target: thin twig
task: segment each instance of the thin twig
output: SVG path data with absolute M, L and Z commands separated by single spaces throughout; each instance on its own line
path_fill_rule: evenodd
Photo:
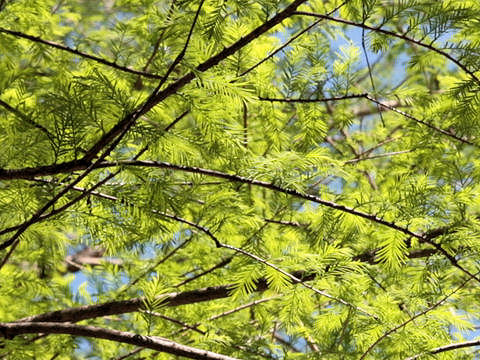
M 372 344 L 368 348 L 362 355 L 359 360 L 363 360 L 374 347 L 388 336 L 409 324 L 409 323 L 433 310 L 445 302 L 449 298 L 465 286 L 470 280 L 474 279 L 476 275 L 471 275 L 454 290 L 444 297 L 442 299 L 423 311 L 411 317 L 407 320 L 391 329 L 387 331 L 382 335 Z
M 121 293 L 125 292 L 127 290 L 134 285 L 148 274 L 154 270 L 160 265 L 166 261 L 171 257 L 177 252 L 188 244 L 192 239 L 192 237 L 190 237 L 183 242 L 159 260 L 154 264 L 148 267 L 148 269 L 146 270 L 134 280 L 129 283 L 122 291 Z
M 365 28 L 362 28 L 361 39 L 361 44 L 364 55 L 366 61 L 368 72 L 369 77 L 372 89 L 375 94 L 377 93 L 376 90 L 375 83 L 373 77 L 372 71 L 372 67 L 369 60 L 368 54 L 365 43 Z M 380 117 L 382 125 L 385 127 L 385 122 L 382 113 L 378 104 L 376 106 L 378 110 L 378 113 Z M 362 15 L 363 19 L 362 23 L 365 24 L 366 20 L 365 7 L 364 3 L 362 3 Z
M 207 333 L 199 329 L 193 325 L 193 326 L 186 323 L 177 319 L 173 318 L 157 312 L 142 310 L 141 312 L 146 314 L 166 320 L 181 326 L 184 328 L 197 332 L 203 335 L 207 335 L 205 334 Z
M 158 86 L 154 93 L 157 93 L 163 85 L 167 80 L 172 71 L 175 69 L 176 65 L 180 63 L 182 59 L 183 59 L 189 44 L 196 24 L 199 16 L 200 12 L 205 0 L 201 0 L 195 14 L 194 19 L 192 23 L 184 45 L 180 53 L 176 57 L 173 62 L 167 70 L 163 77 L 162 77 Z
M 52 141 L 53 137 L 53 135 L 43 126 L 37 123 L 19 110 L 13 107 L 4 101 L 0 99 L 0 105 L 8 111 L 15 115 L 15 116 L 29 124 L 34 127 L 40 130 Z
M 359 94 L 348 94 L 341 96 L 332 97 L 315 99 L 292 98 L 277 98 L 261 97 L 257 98 L 262 101 L 276 102 L 291 103 L 314 103 L 323 102 L 336 101 L 352 99 L 357 98 L 365 98 L 367 95 L 367 93 L 363 93 Z
M 321 22 L 324 19 L 321 19 L 316 21 L 292 37 L 286 42 L 272 52 L 267 56 L 257 63 L 241 73 L 238 77 L 242 77 L 255 69 L 262 64 L 275 56 L 276 54 L 284 49 L 294 41 L 304 34 L 309 31 Z M 328 13 L 329 16 L 333 14 L 342 7 L 349 1 L 347 0 L 342 3 L 334 9 Z
M 283 296 L 281 295 L 277 295 L 257 300 L 251 302 L 237 307 L 235 308 L 221 313 L 210 317 L 205 321 L 213 321 L 220 318 L 227 316 L 240 311 L 257 305 L 265 302 L 277 299 L 278 299 Z M 181 329 L 171 334 L 171 336 L 190 330 L 190 328 L 185 326 Z M 199 322 L 191 326 L 196 328 L 202 324 Z
M 381 102 L 367 94 L 365 98 L 371 101 L 403 116 L 418 123 L 426 126 L 442 134 L 468 145 L 477 146 L 477 145 L 448 131 L 444 130 L 433 125 L 432 124 L 419 119 L 405 112 L 387 104 L 388 103 Z
M 233 259 L 233 257 L 228 257 L 206 270 L 196 275 L 186 279 L 179 283 L 173 286 L 177 288 L 197 279 L 206 275 L 216 270 L 217 269 L 222 268 L 230 263 Z
M 415 151 L 412 149 L 410 150 L 406 150 L 386 153 L 373 155 L 368 157 L 364 157 L 356 158 L 349 160 L 345 161 L 344 164 L 350 164 L 362 161 L 374 159 L 379 158 L 394 156 L 402 154 L 409 153 Z
M 84 52 L 69 47 L 55 42 L 43 39 L 37 36 L 26 34 L 22 32 L 11 30 L 3 28 L 0 28 L 0 33 L 29 40 L 36 43 L 46 45 L 60 50 L 65 51 L 84 58 L 97 62 L 115 69 L 121 71 L 152 79 L 161 79 L 162 76 L 138 70 L 133 69 L 129 67 L 120 65 L 115 62 Z
M 432 355 L 463 348 L 478 346 L 480 346 L 480 340 L 475 340 L 463 342 L 450 344 L 442 346 L 435 348 L 423 353 L 417 354 L 413 356 L 406 359 L 404 360 L 415 360 L 424 355 L 428 354 L 432 354 Z
M 480 79 L 465 65 L 451 55 L 444 51 L 433 46 L 434 45 L 423 43 L 422 41 L 414 39 L 409 37 L 405 34 L 399 34 L 395 32 L 388 30 L 383 29 L 380 27 L 375 27 L 360 23 L 358 23 L 340 18 L 333 17 L 329 15 L 320 14 L 308 12 L 301 11 L 297 11 L 293 14 L 297 15 L 314 17 L 335 22 L 357 27 L 379 33 L 398 38 L 403 40 L 417 45 L 432 51 L 448 59 L 454 63 L 472 78 L 476 82 L 480 84 Z
M 359 307 L 340 298 L 331 295 L 324 291 L 318 289 L 300 279 L 293 275 L 283 270 L 277 266 L 263 259 L 258 256 L 247 251 L 233 246 L 232 245 L 220 243 L 220 247 L 229 249 L 251 258 L 275 270 L 283 275 L 287 277 L 294 283 L 300 284 L 306 288 L 311 290 L 316 293 L 327 298 L 335 301 L 347 306 L 373 318 L 378 320 L 378 317 Z M 217 240 L 214 239 L 215 242 L 219 242 L 217 238 Z

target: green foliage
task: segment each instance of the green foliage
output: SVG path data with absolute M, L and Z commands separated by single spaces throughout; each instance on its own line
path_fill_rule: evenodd
M 151 344 L 161 338 L 238 359 L 405 359 L 410 358 L 475 359 L 474 343 L 463 343 L 477 336 L 480 244 L 480 121 L 480 2 L 471 0 L 358 0 L 336 1 L 152 0 L 54 1 L 0 0 L 0 357 L 7 359 L 120 359 L 140 345 L 141 358 L 174 359 L 185 353 L 154 351 Z M 33 323 L 25 317 L 68 309 L 74 313 L 71 319 L 41 318 L 53 328 L 11 335 L 5 327 Z M 60 333 L 58 321 L 86 332 L 96 328 L 130 333 L 130 343 L 92 332 Z M 96 304 L 105 304 L 101 313 L 79 316 Z

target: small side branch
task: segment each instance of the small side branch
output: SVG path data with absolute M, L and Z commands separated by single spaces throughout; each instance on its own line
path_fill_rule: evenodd
M 27 34 L 21 32 L 3 28 L 0 28 L 0 33 L 16 37 L 26 39 L 35 43 L 41 44 L 73 54 L 102 64 L 115 69 L 121 71 L 144 77 L 154 79 L 161 79 L 162 76 L 153 74 L 128 67 L 120 65 L 115 62 L 99 57 L 80 51 L 52 41 L 42 39 L 40 37 Z
M 368 95 L 365 92 L 360 94 L 349 94 L 341 96 L 332 97 L 326 98 L 313 99 L 293 98 L 277 98 L 261 97 L 257 98 L 262 101 L 276 102 L 291 103 L 314 103 L 323 102 L 336 101 L 352 99 L 359 98 L 364 98 Z
M 433 46 L 433 45 L 425 43 L 419 40 L 408 37 L 406 34 L 401 34 L 388 30 L 377 27 L 370 26 L 364 23 L 358 23 L 348 20 L 327 15 L 301 11 L 296 11 L 294 15 L 308 16 L 313 17 L 360 28 L 374 32 L 397 38 L 416 45 L 427 49 L 436 53 L 446 58 L 452 62 L 456 65 L 466 73 L 476 82 L 480 85 L 480 79 L 475 75 L 474 71 L 471 70 L 465 65 L 451 55 L 444 51 Z
M 362 355 L 359 360 L 363 360 L 373 348 L 386 338 L 400 329 L 404 327 L 419 317 L 424 315 L 438 307 L 444 303 L 450 297 L 460 290 L 471 280 L 476 277 L 475 275 L 471 275 L 464 281 L 454 290 L 437 302 L 428 308 L 421 312 L 411 317 L 402 323 L 391 329 L 387 331 L 381 336 L 372 344 L 366 350 Z
M 51 141 L 53 138 L 52 134 L 43 126 L 37 123 L 19 110 L 11 106 L 11 105 L 0 99 L 0 106 L 1 106 L 8 111 L 13 114 L 20 119 L 27 123 L 43 132 Z
M 9 339 L 21 334 L 37 333 L 50 334 L 64 334 L 76 336 L 82 336 L 99 339 L 103 339 L 128 344 L 139 346 L 167 353 L 192 359 L 209 360 L 237 360 L 234 358 L 205 350 L 180 344 L 165 338 L 154 336 L 143 336 L 128 332 L 106 329 L 98 327 L 77 325 L 76 324 L 49 322 L 40 322 L 20 323 L 0 323 L 0 333 L 4 338 Z
M 420 353 L 406 359 L 404 360 L 415 360 L 426 354 L 437 354 L 445 352 L 464 348 L 471 347 L 480 346 L 480 340 L 471 340 L 473 341 L 468 341 L 459 343 L 455 343 L 446 345 L 432 349 L 429 351 L 425 353 Z

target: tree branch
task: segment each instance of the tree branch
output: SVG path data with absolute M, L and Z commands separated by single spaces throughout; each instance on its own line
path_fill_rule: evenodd
M 423 235 L 411 231 L 407 228 L 381 218 L 375 215 L 362 212 L 350 207 L 320 198 L 316 196 L 308 194 L 304 194 L 296 190 L 281 187 L 269 182 L 251 179 L 237 175 L 229 174 L 213 170 L 195 167 L 171 164 L 166 162 L 146 161 L 131 161 L 127 160 L 114 163 L 103 162 L 99 167 L 124 166 L 139 166 L 170 169 L 198 174 L 229 180 L 235 182 L 243 183 L 261 187 L 283 193 L 291 195 L 295 197 L 310 201 L 347 213 L 364 218 L 371 221 L 388 227 L 401 232 L 407 235 L 423 240 Z
M 155 79 L 161 79 L 163 76 L 153 74 L 143 71 L 133 69 L 129 67 L 119 65 L 115 62 L 90 54 L 80 51 L 52 41 L 42 39 L 38 36 L 35 36 L 16 31 L 3 28 L 0 28 L 0 33 L 20 38 L 26 39 L 33 42 L 55 48 L 96 62 L 108 66 L 117 70 L 148 78 Z
M 445 352 L 463 348 L 478 346 L 480 346 L 480 340 L 471 340 L 473 341 L 468 341 L 459 343 L 455 343 L 446 345 L 432 349 L 428 351 L 425 353 L 421 353 L 413 356 L 406 359 L 404 360 L 413 360 L 417 359 L 422 356 L 428 354 L 437 354 Z
M 270 59 L 285 48 L 291 43 L 313 28 L 320 23 L 324 19 L 319 19 L 292 37 L 287 41 L 263 59 L 240 74 L 239 73 L 239 77 L 241 77 L 252 71 L 262 64 Z M 326 15 L 331 15 L 345 5 L 349 0 L 346 0 L 334 9 Z
M 365 157 L 361 157 L 348 160 L 343 163 L 346 164 L 350 164 L 362 161 L 374 159 L 379 158 L 394 156 L 413 152 L 414 150 L 412 149 L 410 150 L 406 150 L 394 152 L 385 153 L 381 154 L 376 154 L 371 156 Z
M 93 305 L 87 305 L 49 312 L 20 319 L 15 322 L 76 322 L 88 319 L 134 312 L 141 310 L 149 310 L 145 308 L 145 298 L 141 297 L 137 297 L 129 300 L 119 300 Z M 233 289 L 233 284 L 229 284 L 181 292 L 176 292 L 162 295 L 158 298 L 162 300 L 162 305 L 169 306 L 177 306 L 225 298 L 230 296 L 229 292 Z M 258 291 L 264 291 L 267 287 L 266 282 L 259 281 L 257 287 Z
M 349 94 L 341 96 L 332 97 L 326 98 L 313 99 L 293 98 L 276 98 L 262 97 L 258 97 L 258 100 L 263 101 L 275 102 L 290 103 L 314 103 L 323 102 L 336 101 L 352 99 L 359 98 L 364 98 L 368 95 L 365 92 L 360 94 Z
M 17 109 L 13 107 L 4 101 L 0 99 L 0 105 L 8 111 L 13 114 L 20 119 L 24 121 L 34 127 L 40 130 L 47 136 L 49 140 L 52 140 L 53 138 L 52 134 L 44 127 L 34 121 L 26 115 Z
M 218 171 L 196 167 L 172 164 L 165 162 L 150 161 L 128 160 L 114 162 L 104 162 L 96 165 L 96 168 L 104 168 L 120 166 L 133 166 L 159 168 L 175 170 L 204 175 L 212 177 L 220 178 L 235 182 L 249 184 L 290 195 L 347 213 L 351 214 L 388 227 L 419 239 L 423 242 L 424 238 L 423 235 L 418 233 L 413 232 L 407 228 L 396 224 L 392 221 L 388 221 L 373 214 L 362 212 L 351 207 L 347 206 L 323 199 L 314 195 L 305 194 L 293 189 L 283 188 L 272 183 L 248 178 L 237 175 L 229 174 Z M 23 224 L 0 231 L 0 235 L 23 226 Z M 0 249 L 7 247 L 0 245 Z
M 53 322 L 35 322 L 23 323 L 16 322 L 12 323 L 0 323 L 0 335 L 7 339 L 10 339 L 17 335 L 32 333 L 57 334 L 64 334 L 76 336 L 81 336 L 107 340 L 139 346 L 167 353 L 192 359 L 209 360 L 236 360 L 235 358 L 196 348 L 180 344 L 165 338 L 154 336 L 143 336 L 132 333 L 91 326 L 85 326 L 73 324 Z
M 154 93 L 158 91 L 167 80 L 172 71 L 175 69 L 176 65 L 180 63 L 184 56 L 188 47 L 191 37 L 199 16 L 200 12 L 205 0 L 200 0 L 200 2 L 196 12 L 192 23 L 184 45 L 180 53 L 176 57 L 162 78 Z
M 357 23 L 352 21 L 326 15 L 308 12 L 300 11 L 296 11 L 293 15 L 309 16 L 344 24 L 368 30 L 397 38 L 417 45 L 421 47 L 425 48 L 438 54 L 448 59 L 456 65 L 466 73 L 476 82 L 480 85 L 480 79 L 465 65 L 451 55 L 446 52 L 435 47 L 430 44 L 427 44 L 415 39 L 411 38 L 404 34 L 399 34 L 392 31 L 383 29 L 380 27 L 375 27 L 367 25 L 364 23 Z
M 248 44 L 262 35 L 293 14 L 296 9 L 307 0 L 295 0 L 282 11 L 269 20 L 265 22 L 239 40 L 196 67 L 194 72 L 190 72 L 168 86 L 163 90 L 158 92 L 154 91 L 145 102 L 132 112 L 128 114 L 109 131 L 101 137 L 97 143 L 91 147 L 84 159 L 86 161 L 91 161 L 99 151 L 112 141 L 123 132 L 129 129 L 135 123 L 138 118 L 146 113 L 159 103 L 171 95 L 175 93 L 181 88 L 189 83 L 196 77 L 195 73 L 198 72 L 204 72 L 213 67 Z
M 18 320 L 15 322 L 76 322 L 92 318 L 123 314 L 141 310 L 145 310 L 144 297 L 132 298 L 134 299 L 113 301 L 100 304 L 90 305 L 86 305 L 30 316 Z M 162 295 L 158 298 L 162 300 L 162 305 L 173 307 L 230 297 L 230 291 L 234 289 L 234 284 L 221 285 L 182 292 L 176 292 Z M 361 261 L 376 264 L 375 256 L 378 249 L 368 251 L 353 257 L 353 260 Z M 304 271 L 295 271 L 290 274 L 296 278 L 305 282 L 313 280 L 317 275 L 316 273 Z M 436 249 L 412 250 L 408 256 L 410 258 L 428 257 L 436 253 Z M 256 279 L 256 291 L 262 292 L 268 289 L 268 281 L 264 278 Z M 231 260 L 231 257 L 220 263 L 222 267 Z M 221 267 L 218 265 L 213 268 Z
M 371 344 L 358 360 L 363 360 L 374 347 L 383 340 L 390 335 L 395 332 L 404 327 L 419 317 L 424 315 L 429 312 L 433 310 L 442 304 L 450 297 L 461 289 L 471 280 L 476 277 L 475 275 L 471 275 L 464 281 L 454 290 L 444 297 L 442 299 L 423 311 L 411 317 L 402 323 L 387 331 L 382 335 L 372 344 Z
M 405 117 L 418 123 L 426 126 L 442 134 L 468 145 L 477 146 L 477 145 L 463 138 L 459 137 L 453 133 L 450 132 L 437 127 L 425 121 L 419 119 L 409 114 L 390 105 L 379 101 L 367 94 L 365 98 L 379 105 L 399 114 Z

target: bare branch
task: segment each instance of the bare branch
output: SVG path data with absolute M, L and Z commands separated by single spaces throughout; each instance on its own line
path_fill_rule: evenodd
M 336 101 L 352 99 L 357 98 L 364 98 L 368 95 L 365 92 L 360 94 L 349 94 L 341 96 L 331 97 L 327 98 L 311 99 L 295 98 L 297 99 L 285 98 L 277 98 L 259 97 L 258 99 L 262 101 L 276 102 L 291 103 L 316 103 L 321 102 Z
M 406 359 L 404 360 L 413 360 L 417 359 L 422 356 L 428 354 L 437 354 L 445 352 L 469 347 L 480 346 L 480 340 L 471 340 L 473 341 L 468 341 L 459 343 L 455 343 L 446 345 L 432 349 L 427 352 L 418 354 L 413 356 Z
M 236 360 L 235 358 L 196 348 L 180 344 L 165 338 L 154 336 L 142 336 L 137 334 L 91 326 L 85 326 L 67 323 L 49 322 L 33 322 L 23 323 L 15 322 L 13 323 L 0 323 L 0 335 L 5 338 L 10 339 L 17 335 L 32 333 L 55 334 L 63 334 L 88 337 L 107 340 L 139 346 L 175 355 L 193 359 L 210 360 Z

